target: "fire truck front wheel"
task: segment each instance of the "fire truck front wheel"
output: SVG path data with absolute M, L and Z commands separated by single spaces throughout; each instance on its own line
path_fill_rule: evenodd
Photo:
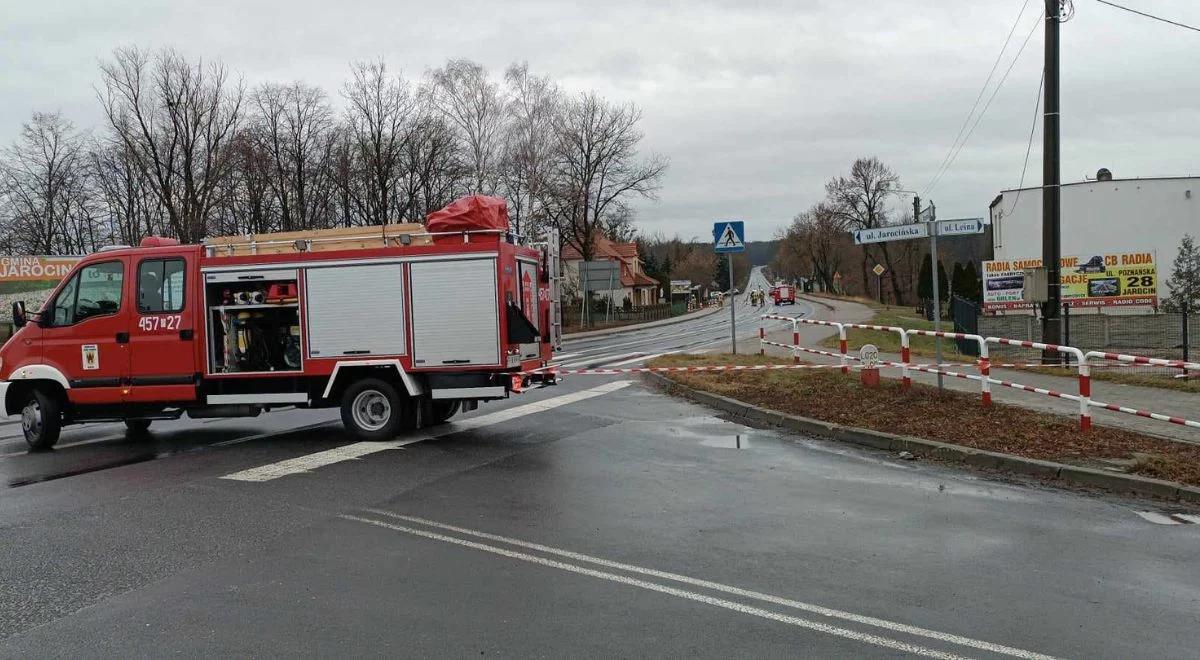
M 61 399 L 53 393 L 36 387 L 30 393 L 22 409 L 21 418 L 23 434 L 30 449 L 34 451 L 48 450 L 54 446 L 59 437 L 62 424 L 62 406 Z
M 405 412 L 409 407 L 393 385 L 379 379 L 364 379 L 354 383 L 347 388 L 342 396 L 341 411 L 342 420 L 346 429 L 362 439 L 370 441 L 390 440 L 401 430 L 404 422 Z

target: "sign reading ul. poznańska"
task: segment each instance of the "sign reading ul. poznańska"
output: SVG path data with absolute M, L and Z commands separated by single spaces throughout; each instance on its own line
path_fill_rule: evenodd
M 1158 283 L 1154 252 L 1133 252 L 1061 257 L 1062 301 L 1074 307 L 1123 306 L 1158 306 Z M 1029 309 L 1033 305 L 1022 301 L 1024 282 L 1023 270 L 1041 267 L 1042 259 L 983 261 L 984 310 Z

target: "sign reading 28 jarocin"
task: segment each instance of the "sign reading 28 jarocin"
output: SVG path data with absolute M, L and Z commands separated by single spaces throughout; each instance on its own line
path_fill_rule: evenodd
M 1061 257 L 1062 301 L 1074 307 L 1125 306 L 1158 306 L 1158 281 L 1154 252 L 1130 252 Z M 1033 304 L 1022 302 L 1024 270 L 1042 266 L 1041 258 L 1020 260 L 983 262 L 984 306 L 985 310 L 1029 309 Z

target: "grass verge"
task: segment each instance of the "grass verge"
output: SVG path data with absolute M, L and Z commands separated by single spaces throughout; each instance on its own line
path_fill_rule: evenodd
M 1200 485 L 1200 448 L 1113 428 L 1097 426 L 1088 434 L 1079 433 L 1073 418 L 999 404 L 983 409 L 978 397 L 914 383 L 910 390 L 903 390 L 898 381 L 884 378 L 878 388 L 864 388 L 856 378 L 831 369 L 800 370 L 670 373 L 668 377 L 687 386 L 725 396 L 773 410 L 859 428 L 896 433 L 1026 457 L 1133 473 L 1193 485 Z M 674 355 L 655 359 L 650 366 L 691 366 L 733 364 L 776 364 L 788 361 L 768 356 Z
M 881 305 L 875 302 L 863 299 L 853 299 L 871 308 L 875 313 L 869 324 L 901 327 L 907 329 L 934 330 L 933 323 L 920 315 L 912 308 L 908 307 Z M 896 332 L 857 329 L 852 328 L 847 331 L 848 346 L 853 351 L 867 343 L 875 344 L 881 352 L 900 354 L 901 349 L 899 336 Z M 932 337 L 914 336 L 910 338 L 911 354 L 917 355 L 932 356 L 936 355 L 936 339 Z M 942 340 L 943 357 L 953 357 L 959 355 L 954 340 Z M 821 347 L 837 349 L 838 337 L 834 335 L 821 341 Z M 952 324 L 948 321 L 943 321 L 942 330 L 952 330 Z

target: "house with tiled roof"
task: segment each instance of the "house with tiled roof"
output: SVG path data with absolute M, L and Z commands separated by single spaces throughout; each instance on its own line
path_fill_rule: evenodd
M 598 235 L 594 239 L 593 260 L 608 260 L 618 264 L 620 277 L 611 290 L 595 291 L 596 295 L 602 298 L 611 296 L 614 305 L 621 305 L 627 296 L 632 305 L 638 307 L 652 305 L 658 302 L 660 283 L 644 273 L 638 252 L 636 242 L 615 242 Z M 568 290 L 579 293 L 579 266 L 583 261 L 583 257 L 579 250 L 569 245 L 563 247 L 561 258 Z

